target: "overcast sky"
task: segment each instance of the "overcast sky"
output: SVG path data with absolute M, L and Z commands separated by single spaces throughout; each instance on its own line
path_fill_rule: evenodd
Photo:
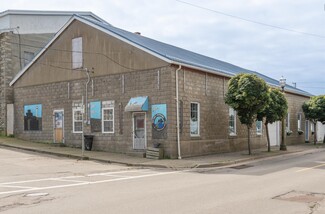
M 316 95 L 325 94 L 325 21 L 324 0 L 220 0 L 182 0 L 183 2 L 175 0 L 63 0 L 46 1 L 42 0 L 28 1 L 20 0 L 1 0 L 0 11 L 11 9 L 40 10 L 57 10 L 90 11 L 104 19 L 112 25 L 133 32 L 141 32 L 142 35 L 183 48 L 252 70 L 257 71 L 278 80 L 282 75 L 286 78 L 288 84 L 297 83 L 297 87 Z M 265 25 L 244 21 L 241 19 L 251 20 Z M 281 28 L 305 33 L 297 33 L 279 29 Z M 231 17 L 218 12 L 242 18 L 242 19 Z M 266 26 L 271 25 L 279 28 Z

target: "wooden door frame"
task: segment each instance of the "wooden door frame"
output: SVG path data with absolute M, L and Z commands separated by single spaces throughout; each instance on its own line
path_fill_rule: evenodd
M 62 118 L 62 141 L 63 145 L 65 142 L 64 123 L 64 109 L 57 109 L 53 110 L 53 139 L 54 143 L 57 143 L 55 139 L 56 135 L 55 137 L 55 113 L 57 112 L 61 112 L 63 113 Z

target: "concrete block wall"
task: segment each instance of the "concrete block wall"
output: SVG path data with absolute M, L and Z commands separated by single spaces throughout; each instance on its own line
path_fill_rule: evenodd
M 6 111 L 7 104 L 13 104 L 13 87 L 9 87 L 9 84 L 15 76 L 24 66 L 24 52 L 26 51 L 35 53 L 35 55 L 42 49 L 53 36 L 53 34 L 35 34 L 21 35 L 15 34 L 11 32 L 0 33 L 0 97 L 1 101 L 0 106 L 0 134 L 6 134 L 7 109 Z
M 164 148 L 167 155 L 173 157 L 174 147 L 176 146 L 170 144 L 172 134 L 168 133 L 168 139 L 156 140 L 152 140 L 151 111 L 150 105 L 157 104 L 166 103 L 168 108 L 168 120 L 171 120 L 172 115 L 170 107 L 171 103 L 175 101 L 171 95 L 173 91 L 170 82 L 170 77 L 173 70 L 168 66 L 164 68 L 142 71 L 121 73 L 98 77 L 93 77 L 93 88 L 91 83 L 89 84 L 88 97 L 88 102 L 97 101 L 106 101 L 115 100 L 114 115 L 115 134 L 96 132 L 90 133 L 90 127 L 86 127 L 84 134 L 94 134 L 94 140 L 93 149 L 116 152 L 125 153 L 133 150 L 133 142 L 132 133 L 133 129 L 132 118 L 132 112 L 125 112 L 124 108 L 131 97 L 144 96 L 149 96 L 149 110 L 146 114 L 147 145 L 151 147 L 154 142 L 160 142 Z M 66 82 L 60 82 L 28 87 L 15 88 L 15 135 L 19 138 L 35 141 L 49 142 L 53 142 L 53 111 L 59 109 L 64 109 L 64 129 L 65 141 L 69 146 L 81 147 L 81 133 L 72 133 L 72 109 L 73 103 L 81 102 L 82 95 L 85 94 L 85 79 Z M 42 104 L 43 115 L 42 116 L 42 131 L 24 131 L 24 112 L 23 107 L 28 104 Z M 172 123 L 166 127 L 170 132 L 172 129 Z M 122 82 L 124 78 L 124 89 Z M 159 85 L 158 82 L 158 73 L 159 75 Z
M 229 108 L 224 101 L 224 96 L 227 91 L 227 83 L 229 79 L 227 78 L 211 74 L 188 69 L 183 69 L 179 74 L 179 88 L 180 98 L 183 102 L 183 126 L 181 136 L 181 152 L 183 157 L 207 154 L 246 150 L 247 148 L 247 130 L 246 126 L 241 125 L 237 116 L 236 120 L 237 136 L 231 136 L 228 134 L 229 118 Z M 190 102 L 198 102 L 200 105 L 200 136 L 194 137 L 190 135 Z M 262 135 L 256 135 L 256 128 L 255 124 L 251 130 L 251 144 L 252 148 L 257 148 L 266 147 L 267 144 L 265 130 L 263 129 Z
M 286 93 L 285 95 L 287 99 L 288 103 L 288 112 L 290 115 L 290 129 L 293 133 L 289 136 L 286 136 L 286 143 L 290 145 L 291 144 L 305 143 L 305 132 L 306 119 L 304 114 L 302 108 L 303 103 L 309 100 L 309 98 L 293 95 L 295 94 Z M 301 129 L 304 133 L 300 135 L 298 133 L 298 113 L 301 113 L 302 118 L 301 123 Z M 310 130 L 310 126 L 311 124 L 309 122 L 309 133 L 310 131 L 309 138 L 309 142 L 313 141 L 313 137 L 311 134 Z
M 137 71 L 94 77 L 88 88 L 88 102 L 114 100 L 115 104 L 114 113 L 115 134 L 96 132 L 90 133 L 90 126 L 86 127 L 84 133 L 95 135 L 93 149 L 125 153 L 133 150 L 132 127 L 132 112 L 125 112 L 124 108 L 131 97 L 144 96 L 149 96 L 149 110 L 146 115 L 147 145 L 151 146 L 155 143 L 162 143 L 166 157 L 177 158 L 176 105 L 175 66 L 143 71 Z M 181 132 L 181 153 L 182 157 L 194 156 L 199 155 L 226 152 L 247 150 L 247 130 L 246 126 L 241 125 L 237 117 L 236 121 L 237 135 L 231 137 L 228 133 L 229 118 L 228 114 L 229 108 L 224 102 L 224 96 L 227 90 L 228 79 L 219 76 L 182 68 L 179 72 L 179 96 L 183 104 L 181 120 L 182 125 Z M 17 137 L 35 141 L 44 141 L 53 142 L 53 110 L 64 109 L 65 142 L 70 146 L 81 147 L 81 134 L 72 133 L 72 109 L 73 103 L 81 102 L 81 97 L 85 92 L 85 79 L 53 83 L 29 87 L 15 88 L 15 133 Z M 151 112 L 150 105 L 167 103 L 168 130 L 167 139 L 152 139 Z M 23 123 L 24 117 L 22 107 L 27 104 L 43 104 L 43 131 L 24 131 Z M 304 135 L 297 135 L 297 113 L 302 112 L 301 106 L 308 98 L 287 94 L 290 111 L 290 126 L 294 133 L 287 137 L 287 144 L 304 143 Z M 190 102 L 200 102 L 200 136 L 194 138 L 190 134 Z M 251 148 L 266 148 L 266 135 L 264 125 L 262 135 L 257 135 L 255 124 L 251 130 Z M 302 115 L 302 129 L 304 129 L 304 115 Z
M 11 48 L 12 50 L 12 44 L 11 33 L 1 33 L 0 36 L 0 132 L 1 134 L 5 134 L 6 126 L 6 107 L 8 95 L 8 90 L 7 92 L 8 84 L 8 76 L 11 73 L 13 65 L 12 53 Z

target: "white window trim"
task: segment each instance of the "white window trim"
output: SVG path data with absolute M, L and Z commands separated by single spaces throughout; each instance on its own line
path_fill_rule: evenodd
M 190 105 L 190 115 L 192 110 L 191 107 L 192 104 L 197 104 L 197 108 L 198 106 L 197 110 L 198 124 L 198 133 L 196 134 L 192 134 L 190 129 L 190 136 L 192 137 L 196 137 L 200 136 L 200 103 L 196 102 L 191 102 Z M 191 116 L 190 118 L 190 124 L 191 122 Z
M 237 113 L 234 109 L 230 107 L 229 109 L 229 113 L 230 113 L 231 108 L 232 109 L 234 113 L 234 132 L 230 132 L 229 130 L 229 126 L 230 114 L 229 114 L 228 115 L 229 119 L 228 117 L 228 131 L 230 136 L 237 136 L 236 119 L 237 121 Z
M 301 129 L 302 125 L 302 113 L 298 113 L 297 116 L 297 125 L 298 131 L 301 130 L 303 129 Z
M 102 108 L 102 133 L 114 133 L 115 129 L 115 119 L 114 112 L 115 114 L 114 110 L 114 107 L 104 107 L 106 108 Z M 111 110 L 109 109 L 113 110 L 113 115 L 112 113 L 113 117 L 112 122 L 113 122 L 113 130 L 111 131 L 104 131 L 104 121 L 110 121 L 112 120 L 104 120 L 104 110 Z
M 261 123 L 261 127 L 259 132 L 259 129 L 258 129 L 256 124 L 256 134 L 258 135 L 262 135 L 263 133 L 263 121 L 256 121 L 256 123 L 259 122 Z
M 289 131 L 291 131 L 290 128 L 290 114 L 288 111 L 287 115 L 287 119 L 286 117 L 287 121 L 287 125 L 286 129 L 287 133 Z
M 78 121 L 76 121 L 74 116 L 76 111 L 81 111 L 82 113 L 82 109 L 76 108 L 75 109 L 74 107 L 72 116 L 73 124 L 73 131 L 72 129 L 73 133 L 81 133 L 84 131 L 80 130 L 82 131 L 75 131 L 75 122 L 80 122 Z M 83 122 L 83 118 L 81 121 L 82 122 Z

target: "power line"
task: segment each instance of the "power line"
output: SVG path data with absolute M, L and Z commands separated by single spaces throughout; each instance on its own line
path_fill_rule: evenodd
M 304 84 L 323 84 L 324 83 L 325 85 L 325 82 L 323 81 L 319 81 L 321 82 L 297 82 L 295 83 Z
M 194 4 L 180 0 L 175 0 L 175 1 L 192 6 L 193 7 L 199 8 L 205 10 L 212 12 L 229 17 L 240 20 L 256 24 L 264 26 L 281 30 L 291 32 L 314 37 L 325 39 L 325 36 L 311 33 L 300 31 L 293 29 L 286 28 L 279 26 L 269 24 L 249 19 L 234 15 L 208 8 L 204 7 Z
M 116 64 L 123 68 L 128 69 L 126 70 L 131 70 L 136 71 L 141 70 L 143 69 L 134 69 L 124 65 L 118 62 L 112 58 L 107 55 L 103 53 L 98 52 L 82 51 L 75 51 L 63 49 L 52 48 L 51 46 L 50 46 L 46 48 L 46 51 L 57 51 L 61 52 L 76 53 L 89 54 L 93 54 L 102 56 Z M 43 49 L 44 47 L 37 46 L 33 45 L 25 44 L 18 44 L 20 43 L 5 41 L 10 44 L 14 44 L 28 47 L 39 48 Z M 14 56 L 19 58 L 17 59 L 24 59 L 18 56 L 16 56 Z M 115 52 L 110 52 L 113 53 L 118 53 L 121 51 L 117 51 Z M 164 67 L 166 66 L 161 66 Z M 66 61 L 65 63 L 67 63 Z M 155 69 L 154 67 L 153 69 Z
M 62 66 L 54 65 L 49 63 L 45 63 L 37 62 L 41 65 L 47 66 L 60 69 L 65 70 L 77 70 L 75 69 L 64 67 L 60 67 Z M 162 66 L 153 67 L 144 69 L 133 69 L 129 68 L 128 70 L 133 71 L 145 71 L 159 69 L 164 68 L 169 66 L 169 63 L 168 65 Z M 12 56 L 19 59 L 19 56 L 15 55 L 10 55 Z M 57 61 L 53 63 L 58 63 L 58 64 L 62 62 Z M 62 63 L 67 63 L 72 64 L 71 62 L 64 62 Z M 20 59 L 27 60 L 29 59 L 23 58 L 22 58 Z M 8 59 L 10 58 L 6 57 L 4 58 Z M 119 63 L 118 65 L 120 65 Z
M 298 86 L 301 88 L 310 88 L 321 89 L 325 89 L 325 87 L 321 86 L 320 87 L 316 86 L 311 87 L 307 86 L 309 87 L 302 86 Z

